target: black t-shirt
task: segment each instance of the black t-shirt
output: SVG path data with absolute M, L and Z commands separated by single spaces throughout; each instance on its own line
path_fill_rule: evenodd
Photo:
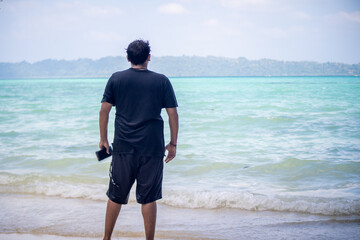
M 105 89 L 103 97 L 101 102 L 108 102 L 116 107 L 115 129 L 114 142 L 114 152 L 136 152 L 139 154 L 147 156 L 164 156 L 164 124 L 161 115 L 161 108 L 173 108 L 178 106 L 176 98 L 171 84 L 168 78 L 164 75 L 147 70 L 139 70 L 130 68 L 126 70 L 114 73 L 109 79 Z

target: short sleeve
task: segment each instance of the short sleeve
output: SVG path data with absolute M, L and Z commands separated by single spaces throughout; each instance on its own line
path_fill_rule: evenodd
M 113 105 L 115 105 L 115 101 L 113 87 L 113 75 L 108 81 L 104 91 L 103 97 L 101 101 L 102 102 L 107 102 Z
M 175 94 L 172 86 L 171 83 L 167 77 L 165 80 L 164 87 L 164 91 L 162 104 L 162 108 L 173 108 L 178 107 L 178 106 Z

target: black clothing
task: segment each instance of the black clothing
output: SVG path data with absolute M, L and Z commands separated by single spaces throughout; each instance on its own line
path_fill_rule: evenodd
M 109 79 L 104 92 L 102 102 L 107 102 L 113 104 L 116 108 L 115 130 L 114 143 L 114 152 L 125 153 L 134 151 L 138 154 L 144 156 L 164 156 L 164 124 L 161 115 L 161 108 L 173 108 L 178 106 L 176 98 L 171 84 L 168 78 L 164 75 L 147 70 L 139 70 L 131 68 L 124 71 L 114 73 Z
M 158 200 L 162 198 L 163 161 L 163 156 L 143 156 L 132 153 L 114 153 L 109 172 L 110 178 L 108 191 L 106 193 L 109 199 L 119 204 L 127 204 L 130 190 L 135 180 L 137 181 L 136 188 L 136 198 L 138 203 L 145 204 Z

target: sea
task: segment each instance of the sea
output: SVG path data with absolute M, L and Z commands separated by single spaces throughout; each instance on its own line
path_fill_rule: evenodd
M 325 76 L 321 77 L 182 77 L 170 78 L 177 97 L 180 126 L 176 159 L 164 165 L 163 198 L 158 203 L 157 239 L 359 239 L 360 233 L 360 77 Z M 72 79 L 34 79 L 0 80 L 0 239 L 7 239 L 87 239 L 98 239 L 102 237 L 109 179 L 108 172 L 111 158 L 98 162 L 95 155 L 99 141 L 99 113 L 103 91 L 107 82 L 107 78 L 76 78 Z M 142 216 L 135 198 L 135 184 L 131 191 L 129 204 L 123 206 L 114 233 L 114 239 L 144 239 Z M 115 108 L 110 111 L 109 130 L 109 143 L 113 139 Z M 169 141 L 168 118 L 164 109 L 161 113 L 165 123 L 165 142 Z

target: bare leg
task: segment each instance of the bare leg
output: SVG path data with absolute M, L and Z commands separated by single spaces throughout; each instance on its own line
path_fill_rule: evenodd
M 153 240 L 154 238 L 155 232 L 156 220 L 157 206 L 155 201 L 150 203 L 144 204 L 142 206 L 142 213 L 144 221 L 145 232 L 146 236 L 146 240 Z
M 105 229 L 104 240 L 110 240 L 111 238 L 112 233 L 118 216 L 122 205 L 114 202 L 109 199 L 107 205 L 106 215 L 105 222 Z

